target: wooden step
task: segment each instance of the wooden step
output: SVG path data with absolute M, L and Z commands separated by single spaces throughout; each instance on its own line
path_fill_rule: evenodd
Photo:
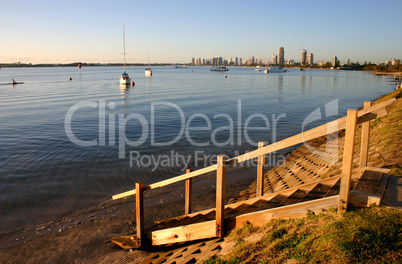
M 353 190 L 355 192 L 364 193 L 368 195 L 375 195 L 380 184 L 383 174 L 382 172 L 369 170 L 365 170 L 363 174 L 356 185 Z
M 310 189 L 297 189 L 293 194 L 288 197 L 283 201 L 282 200 L 281 206 L 284 206 L 297 203 L 299 202 L 306 196 Z
M 326 193 L 325 197 L 327 197 L 335 195 L 339 195 L 341 181 L 340 177 L 336 182 L 336 183 L 332 185 L 331 189 Z
M 319 183 L 299 202 L 303 202 L 318 199 L 325 197 L 325 196 L 332 187 L 332 186 L 320 183 Z

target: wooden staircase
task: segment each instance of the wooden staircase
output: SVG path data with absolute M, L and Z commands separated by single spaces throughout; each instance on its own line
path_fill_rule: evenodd
M 366 206 L 380 203 L 388 181 L 388 170 L 384 169 L 366 167 L 367 163 L 369 128 L 369 121 L 387 114 L 385 107 L 393 103 L 395 98 L 373 106 L 367 101 L 363 110 L 348 110 L 347 116 L 267 146 L 260 141 L 258 149 L 228 160 L 223 156 L 218 156 L 217 164 L 193 172 L 188 170 L 186 174 L 174 178 L 144 186 L 140 183 L 136 183 L 136 189 L 113 196 L 113 200 L 132 195 L 136 195 L 136 218 L 137 234 L 113 238 L 110 240 L 124 249 L 130 249 L 150 246 L 173 245 L 199 240 L 215 238 L 223 238 L 228 232 L 247 223 L 260 226 L 275 218 L 296 218 L 319 213 L 331 208 L 338 208 L 339 213 L 346 212 L 349 203 L 358 206 Z M 144 230 L 144 200 L 143 191 L 162 187 L 184 180 L 186 184 L 185 205 L 186 215 L 155 222 L 150 228 Z M 258 159 L 256 183 L 225 205 L 225 184 L 226 166 L 231 166 L 252 159 Z M 195 213 L 191 213 L 191 200 L 192 178 L 216 170 L 216 208 Z M 324 179 L 320 178 L 330 169 L 329 159 L 333 158 L 338 161 L 338 150 L 335 156 L 329 151 L 314 151 L 323 149 L 322 141 L 328 143 L 324 148 L 339 148 L 339 142 L 332 144 L 330 138 L 340 130 L 344 130 L 344 146 L 342 152 L 342 174 Z M 289 156 L 285 163 L 275 167 L 264 175 L 265 156 L 266 154 L 308 141 Z M 362 124 L 362 134 L 359 169 L 353 171 L 353 155 L 356 132 L 358 124 Z M 312 145 L 314 152 L 310 151 Z M 325 157 L 326 153 L 331 157 Z
M 268 194 L 261 197 L 251 199 L 226 205 L 224 211 L 225 218 L 226 234 L 236 227 L 240 227 L 246 223 L 260 225 L 276 218 L 296 218 L 306 216 L 306 212 L 313 213 L 319 213 L 329 208 L 334 208 L 338 205 L 341 175 L 329 178 L 312 182 L 277 192 Z M 152 246 L 163 245 L 170 245 L 177 243 L 193 240 L 191 236 L 195 236 L 199 239 L 216 237 L 215 226 L 216 209 L 212 209 L 155 222 L 145 233 Z M 376 168 L 365 168 L 354 171 L 352 175 L 352 187 L 350 203 L 359 206 L 367 206 L 371 204 L 379 204 L 385 190 L 388 179 L 387 170 Z M 114 238 L 110 240 L 124 249 L 138 248 L 136 235 Z M 162 238 L 160 235 L 162 231 L 165 235 Z

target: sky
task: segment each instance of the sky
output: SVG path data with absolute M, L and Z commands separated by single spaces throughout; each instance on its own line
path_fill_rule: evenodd
M 88 1 L 0 0 L 0 63 L 64 63 L 77 62 L 100 63 L 114 63 L 123 61 L 123 24 L 125 26 L 127 62 L 134 63 L 191 63 L 191 58 L 236 57 L 246 59 L 252 56 L 265 60 L 278 52 L 279 47 L 285 47 L 285 60 L 292 59 L 297 62 L 301 60 L 301 53 L 303 49 L 313 53 L 315 62 L 330 61 L 333 56 L 337 56 L 344 64 L 348 59 L 352 61 L 380 63 L 393 58 L 402 59 L 402 51 L 401 16 L 402 0 L 364 1 L 356 0 L 342 1 L 299 1 L 288 0 L 242 1 L 210 0 L 194 1 L 159 0 L 149 1 L 106 1 L 102 0 Z

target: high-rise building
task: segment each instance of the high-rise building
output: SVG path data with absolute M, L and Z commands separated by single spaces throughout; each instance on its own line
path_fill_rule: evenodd
M 332 67 L 336 67 L 338 60 L 337 56 L 333 56 L 335 57 L 332 57 L 332 61 L 331 65 Z
M 273 54 L 272 55 L 272 59 L 271 64 L 276 65 L 278 64 L 278 59 L 277 55 Z
M 221 57 L 219 57 L 218 61 L 218 65 L 222 65 L 223 63 L 223 58 Z
M 240 58 L 239 61 L 239 66 L 242 66 L 243 65 L 242 58 Z
M 193 56 L 192 60 L 192 64 L 194 67 L 195 63 L 195 58 Z
M 302 50 L 301 65 L 307 65 L 307 52 L 306 50 Z
M 310 51 L 307 55 L 307 62 L 311 67 L 314 63 L 314 57 L 313 53 L 310 53 Z
M 238 57 L 236 57 L 235 60 L 235 66 L 238 66 Z
M 278 62 L 280 66 L 283 66 L 285 61 L 284 56 L 284 49 L 285 48 L 281 47 L 279 48 L 278 61 Z

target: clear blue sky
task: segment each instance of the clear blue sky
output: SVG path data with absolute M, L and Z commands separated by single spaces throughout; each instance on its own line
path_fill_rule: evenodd
M 86 1 L 0 0 L 0 62 L 49 63 L 59 62 L 64 63 L 79 61 L 88 62 L 123 62 L 122 28 L 124 23 L 126 28 L 126 49 L 128 62 L 148 62 L 147 54 L 149 49 L 151 62 L 190 62 L 192 57 L 209 58 L 221 56 L 226 58 L 238 56 L 246 59 L 252 56 L 265 59 L 273 53 L 277 54 L 280 46 L 285 47 L 285 59 L 300 61 L 302 49 L 314 53 L 315 61 L 328 61 L 336 54 L 343 64 L 348 58 L 354 61 L 383 62 L 392 58 L 402 59 L 401 0 L 367 1 L 354 0 L 344 1 L 292 1 L 228 1 L 224 0 L 180 1 Z

